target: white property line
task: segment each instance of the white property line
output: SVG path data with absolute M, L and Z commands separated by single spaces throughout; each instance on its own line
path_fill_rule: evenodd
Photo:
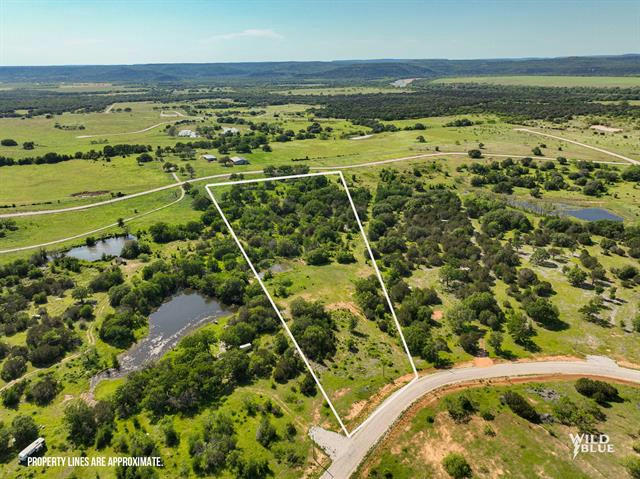
M 368 241 L 343 175 L 341 171 L 330 171 L 328 172 L 312 173 L 245 180 L 208 184 L 205 187 L 214 205 L 221 216 L 225 224 L 273 308 L 303 361 L 346 436 L 350 438 L 362 425 L 358 426 L 353 432 L 349 432 L 343 422 L 325 390 L 288 326 L 283 316 L 261 278 L 212 192 L 211 188 L 218 186 L 228 186 L 236 184 L 245 184 L 287 179 L 332 175 L 338 175 L 345 188 L 348 198 L 365 243 L 377 276 L 389 306 L 397 328 L 408 356 L 415 378 L 401 389 L 405 388 L 418 378 L 418 374 L 416 368 L 402 332 L 390 299 Z M 377 414 L 377 409 L 372 416 Z

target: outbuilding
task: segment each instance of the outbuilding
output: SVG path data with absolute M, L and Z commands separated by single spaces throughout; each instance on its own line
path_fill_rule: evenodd
M 218 158 L 214 155 L 208 154 L 204 154 L 203 153 L 202 158 L 209 162 L 216 161 L 217 159 Z
M 249 161 L 245 158 L 241 156 L 233 156 L 235 157 L 231 157 L 231 162 L 235 165 L 245 165 L 249 164 Z
M 44 437 L 39 437 L 30 444 L 23 449 L 18 455 L 19 463 L 23 465 L 27 463 L 28 458 L 35 456 L 41 453 L 46 449 L 46 445 Z

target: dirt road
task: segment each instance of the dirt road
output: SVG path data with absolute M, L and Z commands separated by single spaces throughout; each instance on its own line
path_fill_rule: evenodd
M 0 254 L 40 248 L 88 236 L 118 225 L 117 222 L 96 229 L 78 234 L 68 237 L 39 244 L 3 250 L 0 250 Z M 128 223 L 132 221 L 169 207 L 181 201 L 185 196 L 185 192 L 184 188 L 181 188 L 181 196 L 176 200 L 154 209 L 128 218 L 123 218 L 123 223 Z M 173 173 L 174 178 L 178 181 L 180 181 L 176 174 Z M 180 184 L 184 184 L 181 181 Z
M 71 207 L 47 210 L 6 213 L 0 214 L 0 218 L 5 218 L 31 216 L 60 213 L 87 209 L 117 202 L 153 193 L 180 186 L 186 183 L 192 183 L 206 181 L 212 179 L 230 177 L 233 173 L 224 173 L 222 174 L 212 175 L 174 183 L 124 196 L 89 204 Z M 360 168 L 431 157 L 462 156 L 468 156 L 467 152 L 436 152 L 383 160 L 345 165 L 311 167 L 310 170 L 327 170 Z M 490 157 L 509 158 L 523 158 L 526 156 L 521 155 L 499 154 L 485 152 L 485 156 Z M 237 172 L 245 175 L 263 174 L 263 170 L 254 170 L 252 171 L 243 171 Z M 558 158 L 544 157 L 536 157 L 537 160 L 549 160 L 556 161 Z M 597 162 L 607 164 L 627 164 L 616 162 Z
M 316 427 L 312 428 L 310 435 L 334 460 L 321 479 L 347 479 L 353 474 L 367 454 L 385 434 L 408 407 L 422 396 L 443 387 L 455 384 L 488 379 L 529 376 L 564 375 L 596 376 L 640 384 L 640 370 L 629 369 L 618 366 L 615 362 L 605 357 L 589 356 L 586 361 L 545 361 L 514 363 L 503 363 L 486 367 L 456 368 L 425 376 L 413 381 L 388 399 L 352 433 L 350 439 L 343 436 L 335 439 L 335 433 L 329 434 Z
M 514 130 L 533 134 L 547 137 L 563 141 L 597 151 L 601 153 L 621 159 L 633 164 L 640 164 L 640 161 L 600 148 L 588 145 L 583 143 L 558 136 L 540 132 L 532 130 L 525 128 L 515 128 Z

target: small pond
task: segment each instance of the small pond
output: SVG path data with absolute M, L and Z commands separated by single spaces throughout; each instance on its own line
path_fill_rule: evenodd
M 66 252 L 65 256 L 73 257 L 81 260 L 92 261 L 100 260 L 104 255 L 109 256 L 119 256 L 126 242 L 132 240 L 136 239 L 136 237 L 132 235 L 128 235 L 124 236 L 121 236 L 106 238 L 102 240 L 97 240 L 94 246 L 83 246 L 75 247 Z
M 619 221 L 623 221 L 623 218 L 605 209 L 599 208 L 583 208 L 579 209 L 573 209 L 561 210 L 564 214 L 580 219 L 588 221 L 606 220 Z
M 590 207 L 591 208 L 576 208 L 571 205 L 560 203 L 554 203 L 534 202 L 523 200 L 509 199 L 508 203 L 514 206 L 539 214 L 555 216 L 570 216 L 587 221 L 609 220 L 616 221 L 623 221 L 623 218 L 606 209 Z

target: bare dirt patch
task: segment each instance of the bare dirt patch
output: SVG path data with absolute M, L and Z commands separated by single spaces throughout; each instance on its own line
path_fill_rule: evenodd
M 493 359 L 489 357 L 475 357 L 473 361 L 473 365 L 476 367 L 485 367 L 492 366 L 494 363 Z
M 603 125 L 593 125 L 589 127 L 594 130 L 613 133 L 623 131 L 621 128 L 616 128 L 610 127 Z
M 434 310 L 432 314 L 432 319 L 436 321 L 439 321 L 443 319 L 444 315 L 444 311 L 442 310 Z
M 327 309 L 331 311 L 338 310 L 346 310 L 359 317 L 363 317 L 362 313 L 356 305 L 351 302 L 336 302 L 338 303 L 333 303 L 326 306 L 326 310 Z
M 395 379 L 394 381 L 385 385 L 367 400 L 357 401 L 351 407 L 349 413 L 345 416 L 346 421 L 351 422 L 369 414 L 378 407 L 380 403 L 390 395 L 413 379 L 414 375 L 410 373 Z

